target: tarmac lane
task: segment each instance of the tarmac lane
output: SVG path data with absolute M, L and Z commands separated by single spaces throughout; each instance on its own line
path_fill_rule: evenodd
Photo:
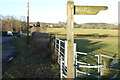
M 2 37 L 0 37 L 0 80 L 2 79 Z
M 9 62 L 15 59 L 15 57 L 17 53 L 17 48 L 9 41 L 13 38 L 11 37 L 3 37 L 2 40 L 2 68 L 6 67 L 6 66 L 8 63 Z
M 12 35 L 14 36 L 3 36 L 1 31 L 0 30 L 1 35 L 0 33 L 0 80 L 2 79 L 2 72 L 3 72 L 5 68 L 10 66 L 8 63 L 15 59 L 15 56 L 18 54 L 17 49 L 10 41 L 12 38 L 19 38 L 20 36 L 20 34 L 15 35 L 17 36 Z

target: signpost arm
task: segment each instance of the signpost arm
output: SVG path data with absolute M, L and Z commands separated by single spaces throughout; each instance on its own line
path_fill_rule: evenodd
M 67 78 L 70 79 L 68 78 L 74 79 L 74 32 L 73 34 L 74 26 L 74 2 L 71 0 L 69 0 L 67 3 L 67 46 L 68 44 L 67 49 L 68 54 L 66 55 L 68 55 L 67 60 Z

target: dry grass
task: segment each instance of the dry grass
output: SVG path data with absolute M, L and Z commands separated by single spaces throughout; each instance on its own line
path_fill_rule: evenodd
M 17 38 L 13 40 L 13 44 L 14 42 L 19 50 L 20 54 L 18 54 L 16 58 L 12 63 L 8 65 L 9 67 L 4 70 L 3 73 L 3 78 L 59 78 L 59 65 L 55 64 L 53 60 L 50 58 L 49 58 L 42 60 L 39 58 L 42 57 L 38 54 L 34 54 L 30 51 L 32 50 L 27 47 L 28 45 L 26 43 L 26 37 L 24 37 L 17 39 Z

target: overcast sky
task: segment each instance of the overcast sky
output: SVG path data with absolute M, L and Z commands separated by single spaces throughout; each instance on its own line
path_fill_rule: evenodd
M 67 0 L 29 0 L 30 2 L 30 21 L 35 22 L 37 21 L 44 22 L 56 23 L 60 21 L 65 22 L 66 22 L 67 19 L 66 14 L 66 6 Z M 102 11 L 97 15 L 75 15 L 74 17 L 74 21 L 78 23 L 87 23 L 91 22 L 100 23 L 117 23 L 118 21 L 118 3 L 120 0 L 74 0 L 74 4 L 77 5 L 82 5 L 99 6 L 108 6 L 108 10 Z M 26 9 L 27 0 L 0 0 L 0 14 L 5 15 L 3 16 L 9 15 L 13 15 L 18 17 L 21 16 L 26 16 L 27 12 L 26 14 L 27 7 Z

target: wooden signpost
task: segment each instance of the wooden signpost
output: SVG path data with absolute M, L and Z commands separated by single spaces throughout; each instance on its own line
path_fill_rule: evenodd
M 73 20 L 74 16 L 74 2 L 72 1 L 68 1 L 67 6 L 67 18 L 68 16 L 67 23 L 67 44 L 68 42 L 67 47 L 67 53 L 68 51 L 67 56 L 67 62 L 68 60 L 67 65 L 67 78 L 74 78 L 74 32 L 73 34 L 74 26 L 74 18 Z
M 67 53 L 68 51 L 67 56 L 68 56 L 67 59 L 67 78 L 70 79 L 74 79 L 75 76 L 74 71 L 74 31 L 73 33 L 74 27 L 74 15 L 95 15 L 101 10 L 105 10 L 108 8 L 105 6 L 74 6 L 74 4 L 73 0 L 68 0 L 67 5 L 67 46 L 68 44 L 67 49 Z
M 105 10 L 109 8 L 105 6 L 74 6 L 74 14 L 77 15 L 94 15 L 98 14 L 101 10 Z

